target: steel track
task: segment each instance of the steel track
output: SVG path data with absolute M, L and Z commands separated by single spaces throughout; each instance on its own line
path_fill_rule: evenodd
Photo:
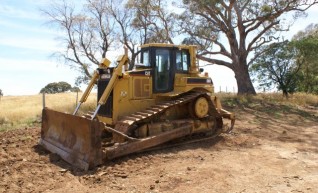
M 116 123 L 114 129 L 125 134 L 127 134 L 131 128 L 140 124 L 143 123 L 149 122 L 159 115 L 161 115 L 168 110 L 176 106 L 176 105 L 180 105 L 191 102 L 197 98 L 202 96 L 206 96 L 206 93 L 200 92 L 188 92 L 172 100 L 168 101 L 164 101 L 154 105 L 144 110 L 130 114 L 130 115 L 124 117 Z M 212 100 L 207 100 L 210 101 Z
M 194 139 L 184 139 L 180 142 L 168 142 L 167 144 L 163 144 L 152 148 L 149 148 L 135 153 L 144 153 L 148 152 L 161 150 L 166 149 L 167 149 L 180 146 L 191 144 L 201 142 L 214 139 L 221 135 L 223 133 L 221 132 L 215 134 L 198 138 Z

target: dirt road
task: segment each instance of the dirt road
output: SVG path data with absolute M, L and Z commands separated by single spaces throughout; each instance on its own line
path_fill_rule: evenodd
M 239 193 L 256 192 L 318 192 L 318 108 L 289 107 L 285 106 L 257 106 L 235 108 L 237 119 L 235 130 L 231 134 L 220 136 L 213 140 L 177 147 L 129 156 L 115 160 L 94 170 L 86 172 L 80 171 L 71 167 L 57 156 L 46 151 L 38 145 L 40 128 L 19 129 L 0 133 L 0 192 L 140 192 L 201 192 L 235 192 Z

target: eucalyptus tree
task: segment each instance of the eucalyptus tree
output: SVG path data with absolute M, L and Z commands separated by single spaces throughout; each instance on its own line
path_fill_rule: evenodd
M 238 90 L 238 94 L 254 94 L 256 93 L 249 74 L 249 67 L 259 56 L 263 54 L 262 52 L 255 53 L 255 50 L 279 38 L 279 32 L 288 30 L 293 21 L 303 15 L 307 9 L 316 4 L 318 0 L 183 0 L 183 6 L 184 11 L 180 16 L 180 26 L 184 33 L 188 34 L 188 40 L 199 45 L 200 51 L 197 58 L 210 63 L 224 66 L 233 70 L 237 82 Z M 288 12 L 293 14 L 289 21 L 284 17 Z
M 1 99 L 2 95 L 3 97 L 3 92 L 0 88 L 0 101 Z
M 129 0 L 125 1 L 115 0 L 108 0 L 107 9 L 112 16 L 116 22 L 116 27 L 118 34 L 118 39 L 120 43 L 124 44 L 130 53 L 130 65 L 129 69 L 133 68 L 137 56 L 139 52 L 136 46 L 148 43 L 173 43 L 173 38 L 176 32 L 175 29 L 176 25 L 174 23 L 175 15 L 167 10 L 167 2 L 163 0 Z
M 130 70 L 133 66 L 138 53 L 137 45 L 154 42 L 160 43 L 167 42 L 171 43 L 174 35 L 174 14 L 170 13 L 166 10 L 167 2 L 163 0 L 128 0 L 124 1 L 118 0 L 85 0 L 83 4 L 77 2 L 76 6 L 71 1 L 63 0 L 55 0 L 52 4 L 45 9 L 43 9 L 43 13 L 48 17 L 50 25 L 51 24 L 59 29 L 59 34 L 58 39 L 62 44 L 61 46 L 62 50 L 53 54 L 67 64 L 83 73 L 77 79 L 78 84 L 91 78 L 91 68 L 99 64 L 101 58 L 105 57 L 109 51 L 119 49 L 124 45 L 128 49 L 130 58 Z
M 298 91 L 302 92 L 318 94 L 318 53 L 317 55 L 318 47 L 318 24 L 311 24 L 301 31 L 296 34 L 293 38 L 292 43 L 298 50 L 298 62 L 303 66 L 300 70 L 298 79 L 297 86 Z
M 77 7 L 69 1 L 64 0 L 60 1 L 54 1 L 48 8 L 43 10 L 43 12 L 49 19 L 48 23 L 56 27 L 57 27 L 59 34 L 57 38 L 61 45 L 61 50 L 53 54 L 66 64 L 80 71 L 82 75 L 78 77 L 77 82 L 80 83 L 92 77 L 91 74 L 90 68 L 99 64 L 102 57 L 106 57 L 106 55 L 115 40 L 114 22 L 105 8 L 106 6 L 105 1 L 97 0 L 86 0 L 85 4 L 81 8 Z
M 259 51 L 264 53 L 254 61 L 251 66 L 251 72 L 257 80 L 260 88 L 269 89 L 273 89 L 274 85 L 277 89 L 282 91 L 284 96 L 288 98 L 288 94 L 295 92 L 297 89 L 298 73 L 300 69 L 301 65 L 297 60 L 298 50 L 288 41 L 283 41 L 285 42 L 273 43 L 259 48 Z

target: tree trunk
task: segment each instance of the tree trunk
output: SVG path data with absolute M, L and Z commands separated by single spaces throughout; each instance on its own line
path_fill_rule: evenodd
M 288 94 L 287 90 L 283 89 L 283 96 L 286 98 L 290 97 L 288 95 Z
M 238 91 L 238 95 L 247 94 L 257 95 L 256 94 L 256 93 L 249 74 L 247 65 L 245 64 L 242 64 L 238 65 L 238 68 L 233 69 L 237 83 Z
M 133 53 L 131 57 L 131 61 L 130 59 L 129 64 L 128 70 L 132 70 L 134 68 L 135 64 L 136 61 L 135 61 L 137 57 L 137 54 Z

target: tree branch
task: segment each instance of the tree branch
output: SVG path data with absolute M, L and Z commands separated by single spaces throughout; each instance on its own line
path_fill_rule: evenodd
M 205 57 L 201 55 L 197 55 L 198 60 L 199 59 L 210 63 L 213 64 L 221 65 L 227 67 L 231 69 L 233 69 L 233 65 L 231 63 L 223 61 L 224 60 L 219 60 Z

